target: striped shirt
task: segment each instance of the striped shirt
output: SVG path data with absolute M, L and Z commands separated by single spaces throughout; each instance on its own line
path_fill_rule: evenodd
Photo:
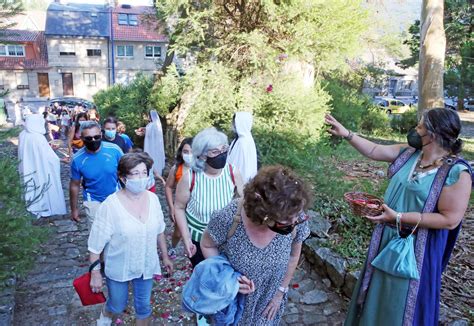
M 218 177 L 209 177 L 203 172 L 195 172 L 195 181 L 185 213 L 192 240 L 199 242 L 213 212 L 222 209 L 232 200 L 235 186 L 230 171 L 229 164 L 226 164 Z M 192 170 L 188 170 L 190 186 L 192 181 Z

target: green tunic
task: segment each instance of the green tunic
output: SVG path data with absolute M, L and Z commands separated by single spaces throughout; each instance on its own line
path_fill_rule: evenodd
M 366 298 L 360 316 L 359 323 L 357 316 L 357 301 L 362 275 L 359 279 L 354 289 L 346 320 L 344 325 L 372 325 L 397 326 L 402 325 L 409 283 L 410 279 L 396 277 L 374 268 L 374 272 L 368 289 Z M 431 170 L 413 177 L 414 170 L 418 159 L 422 152 L 418 150 L 408 161 L 392 178 L 385 193 L 384 200 L 388 206 L 398 212 L 421 212 L 423 208 L 438 169 Z M 444 186 L 449 186 L 457 182 L 462 171 L 467 170 L 466 166 L 462 164 L 455 164 L 449 173 Z M 397 230 L 389 226 L 385 226 L 380 244 L 379 253 L 397 234 Z

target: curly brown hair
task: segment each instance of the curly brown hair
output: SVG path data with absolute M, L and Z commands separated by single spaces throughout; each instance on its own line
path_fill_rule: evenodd
M 311 194 L 305 182 L 290 169 L 283 166 L 278 165 L 274 166 L 267 166 L 260 169 L 257 175 L 245 186 L 244 193 L 244 206 L 245 212 L 249 219 L 256 223 L 262 224 L 266 217 L 271 220 L 278 221 L 283 221 L 303 210 L 307 209 L 311 202 Z

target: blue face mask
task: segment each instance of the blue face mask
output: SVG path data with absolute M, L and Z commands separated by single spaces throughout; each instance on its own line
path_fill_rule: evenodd
M 104 133 L 105 137 L 109 139 L 115 139 L 116 134 L 116 130 L 105 130 Z
M 126 179 L 125 188 L 129 191 L 135 194 L 138 194 L 146 190 L 147 190 L 148 178 L 149 177 L 144 177 L 146 178 L 132 179 Z

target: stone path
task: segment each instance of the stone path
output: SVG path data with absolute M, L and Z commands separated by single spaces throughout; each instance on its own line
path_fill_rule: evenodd
M 81 213 L 81 223 L 70 222 L 69 215 L 37 220 L 37 224 L 42 225 L 50 230 L 49 240 L 38 248 L 35 266 L 25 279 L 18 281 L 15 298 L 14 325 L 33 325 L 37 326 L 56 325 L 94 325 L 100 311 L 100 306 L 83 307 L 72 286 L 72 280 L 86 271 L 88 266 L 87 238 L 88 234 L 85 215 Z M 282 325 L 341 325 L 344 319 L 347 300 L 332 290 L 329 280 L 322 280 L 314 271 L 310 271 L 309 266 L 303 259 L 296 272 L 289 294 L 289 300 Z M 175 272 L 168 278 L 163 277 L 155 280 L 152 298 L 154 325 L 195 325 L 194 317 L 181 310 L 181 291 L 190 274 L 190 264 L 183 254 L 183 246 L 178 246 L 178 257 L 175 261 Z M 134 325 L 133 305 L 129 304 L 126 312 L 116 320 L 115 324 Z M 68 202 L 69 165 L 62 162 L 61 168 L 62 180 L 66 199 Z M 159 191 L 158 195 L 168 224 L 167 235 L 169 240 L 171 230 L 166 203 L 162 187 L 158 187 Z

